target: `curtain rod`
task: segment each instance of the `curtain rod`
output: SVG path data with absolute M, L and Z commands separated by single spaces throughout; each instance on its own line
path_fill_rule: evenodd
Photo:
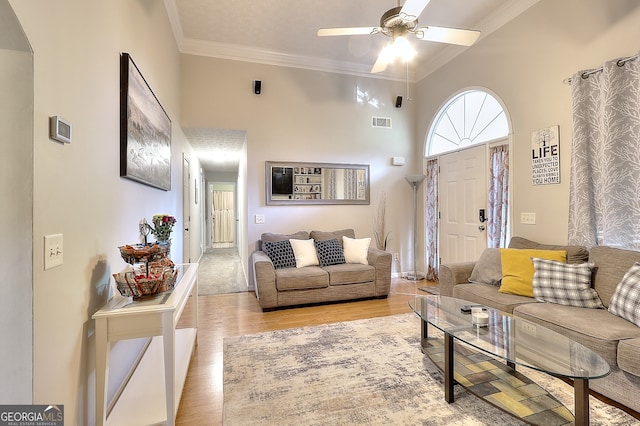
M 632 56 L 624 58 L 617 60 L 616 64 L 620 67 L 624 66 L 627 62 L 633 60 L 638 59 L 639 55 L 637 54 Z M 601 67 L 588 71 L 583 72 L 581 75 L 582 78 L 585 79 L 592 75 L 603 71 L 602 65 Z M 572 81 L 571 77 L 563 79 L 563 84 L 571 85 Z

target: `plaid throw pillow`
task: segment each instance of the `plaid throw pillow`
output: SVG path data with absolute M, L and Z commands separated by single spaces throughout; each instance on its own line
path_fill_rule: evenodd
M 636 262 L 626 273 L 620 283 L 618 284 L 610 301 L 609 308 L 609 312 L 633 323 L 640 327 L 640 263 Z
M 593 263 L 569 264 L 537 258 L 532 258 L 535 270 L 533 281 L 533 291 L 536 301 L 572 306 L 596 309 L 604 307 L 596 291 L 591 286 Z
M 274 268 L 279 269 L 296 267 L 296 262 L 294 253 L 291 244 L 289 240 L 285 240 L 283 241 L 271 242 L 267 241 L 263 242 L 263 249 L 274 265 Z
M 314 242 L 319 260 L 320 266 L 327 266 L 346 263 L 342 246 L 337 239 L 331 239 L 329 240 L 315 240 Z

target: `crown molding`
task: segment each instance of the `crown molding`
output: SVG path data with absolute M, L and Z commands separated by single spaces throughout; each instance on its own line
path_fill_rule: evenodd
M 316 71 L 336 73 L 372 78 L 405 81 L 407 77 L 406 73 L 393 68 L 387 69 L 384 73 L 370 74 L 370 66 L 351 62 L 339 61 L 302 55 L 293 55 L 271 50 L 259 49 L 248 46 L 189 39 L 183 39 L 179 48 L 181 53 L 230 60 L 312 70 Z
M 294 55 L 242 45 L 238 45 L 185 38 L 182 30 L 175 0 L 164 0 L 165 6 L 178 48 L 181 53 L 237 61 L 256 63 L 334 73 L 390 80 L 416 82 L 426 77 L 462 53 L 468 48 L 457 46 L 449 46 L 422 64 L 415 67 L 411 67 L 408 71 L 392 67 L 381 73 L 371 74 L 370 69 L 371 65 L 300 55 Z M 512 0 L 500 7 L 476 26 L 481 32 L 481 40 L 537 3 L 540 0 Z

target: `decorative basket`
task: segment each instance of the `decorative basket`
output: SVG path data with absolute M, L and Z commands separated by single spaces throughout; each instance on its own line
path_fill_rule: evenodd
M 149 275 L 142 271 L 130 271 L 113 274 L 118 290 L 122 296 L 128 297 L 139 298 L 155 295 L 167 291 L 172 290 L 175 284 L 178 273 L 178 269 L 166 268 L 150 268 Z
M 119 247 L 121 256 L 126 263 L 132 264 L 153 262 L 158 261 L 168 256 L 170 249 L 170 243 L 163 243 L 157 242 L 155 243 L 126 245 Z

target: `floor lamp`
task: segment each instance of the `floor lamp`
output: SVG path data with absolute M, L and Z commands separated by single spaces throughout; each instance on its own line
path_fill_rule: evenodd
M 406 279 L 413 281 L 419 281 L 425 278 L 422 274 L 418 274 L 416 265 L 417 263 L 416 259 L 417 253 L 417 190 L 418 188 L 426 177 L 425 175 L 410 175 L 405 177 L 406 180 L 412 188 L 413 192 L 414 216 L 413 243 L 413 273 L 406 276 Z

